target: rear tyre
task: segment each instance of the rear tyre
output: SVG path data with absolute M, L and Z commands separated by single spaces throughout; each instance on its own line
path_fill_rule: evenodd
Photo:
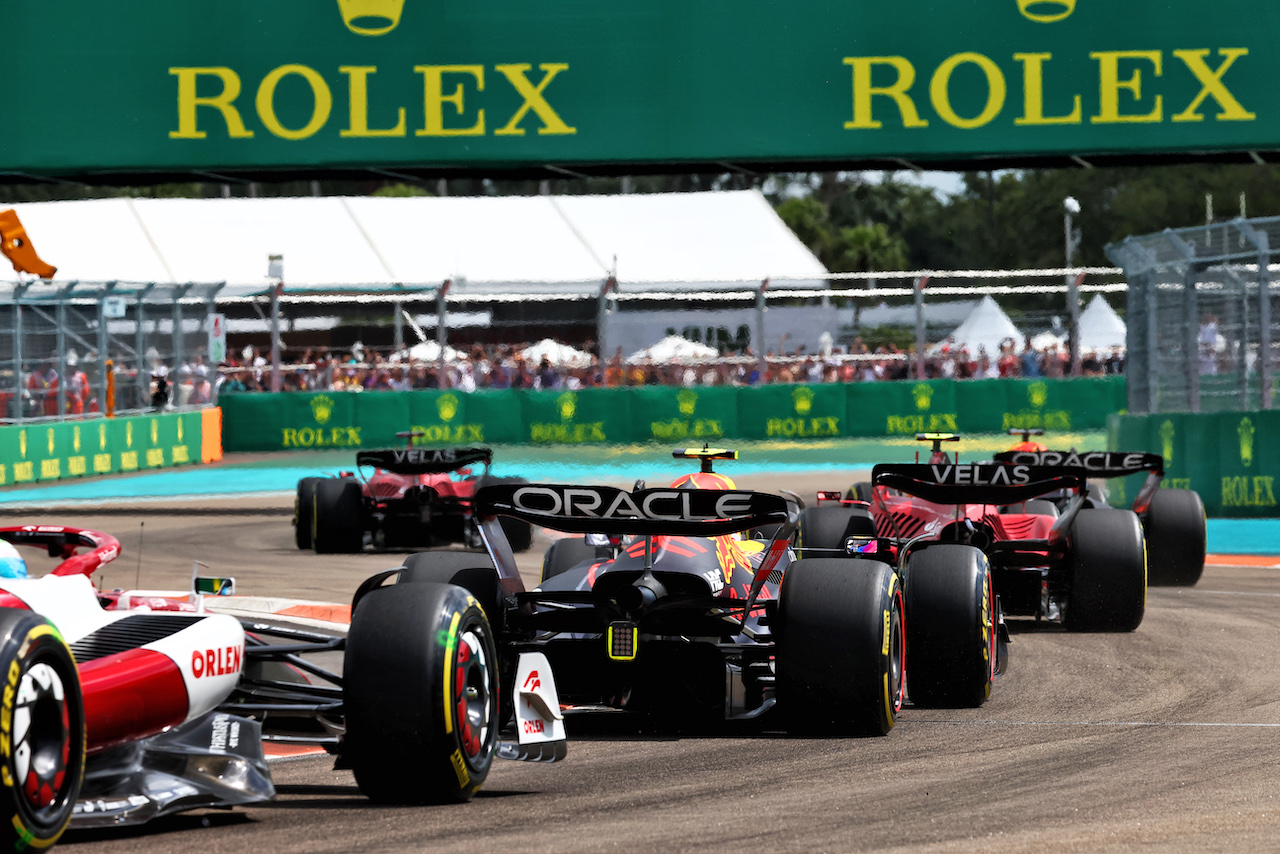
M 405 569 L 399 579 L 399 584 L 420 583 L 452 584 L 463 588 L 473 595 L 481 604 L 491 624 L 497 625 L 501 618 L 502 589 L 496 568 L 487 554 L 461 551 L 425 551 L 407 556 L 404 562 Z
M 908 676 L 908 694 L 915 705 L 939 707 L 979 707 L 989 698 L 996 665 L 996 623 L 993 583 L 987 558 L 978 548 L 960 544 L 935 544 L 910 555 L 905 572 L 905 605 L 910 627 L 907 636 L 907 654 L 911 664 Z
M 776 655 L 779 705 L 790 733 L 818 735 L 885 735 L 893 727 L 905 695 L 906 649 L 903 599 L 896 574 L 890 566 L 872 560 L 808 559 L 787 566 L 779 593 Z
M 846 537 L 875 537 L 875 525 L 870 512 L 865 508 L 831 504 L 805 508 L 802 512 L 799 527 L 799 538 L 800 558 L 833 557 L 837 554 L 843 555 Z
M 533 532 L 530 524 L 521 520 L 507 516 L 500 516 L 499 521 L 502 529 L 511 547 L 512 551 L 517 553 L 526 551 L 531 547 Z M 502 484 L 522 484 L 528 482 L 524 478 L 516 477 L 496 477 L 486 476 L 478 479 L 476 486 L 477 491 L 486 486 Z
M 846 494 L 846 498 L 849 499 L 871 502 L 873 493 L 873 488 L 871 482 L 859 482 L 852 485 Z
M 555 540 L 545 554 L 540 583 L 543 583 L 573 567 L 588 561 L 598 560 L 596 546 L 588 545 L 582 536 Z
M 1148 552 L 1148 584 L 1154 586 L 1191 586 L 1197 583 L 1203 572 L 1206 548 L 1205 513 L 1199 494 L 1191 490 L 1179 489 L 1160 489 L 1153 495 L 1143 522 Z
M 84 708 L 75 660 L 58 631 L 44 619 L 26 610 L 0 609 L 0 672 L 7 683 L 0 709 L 0 731 L 6 734 L 0 741 L 0 763 L 6 783 L 0 803 L 0 850 L 15 851 L 45 848 L 58 839 L 70 822 L 84 776 L 86 743 Z
M 1070 631 L 1093 632 L 1130 632 L 1138 627 L 1144 615 L 1147 583 L 1145 545 L 1141 525 L 1133 511 L 1116 509 L 1098 510 L 1080 510 L 1073 522 L 1068 536 L 1071 552 L 1071 588 L 1067 597 L 1064 625 Z
M 363 500 L 360 482 L 344 478 L 327 478 L 316 481 L 312 513 L 312 542 L 317 553 L 355 553 L 361 551 L 363 544 Z
M 301 479 L 298 483 L 294 511 L 295 542 L 298 549 L 304 550 L 312 548 L 313 518 L 315 485 L 321 478 L 310 477 Z
M 375 589 L 362 598 L 352 618 L 344 659 L 346 730 L 342 751 L 362 792 L 374 802 L 390 804 L 459 802 L 470 800 L 486 779 L 498 745 L 498 663 L 492 632 L 478 604 L 461 587 L 423 582 Z

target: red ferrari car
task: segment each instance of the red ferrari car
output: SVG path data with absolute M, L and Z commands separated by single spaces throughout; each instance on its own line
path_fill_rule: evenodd
M 342 472 L 334 478 L 304 478 L 298 482 L 294 518 L 296 546 L 301 549 L 313 548 L 319 553 L 356 553 L 369 543 L 375 548 L 425 548 L 458 542 L 476 549 L 483 545 L 471 509 L 471 498 L 481 486 L 525 482 L 520 478 L 497 478 L 488 473 L 493 454 L 489 448 L 409 448 L 358 452 L 356 472 Z M 504 530 L 514 551 L 527 551 L 532 541 L 532 527 L 516 520 L 507 520 Z M 423 434 L 408 432 L 396 434 L 411 441 Z M 474 476 L 470 467 L 480 464 L 485 468 L 481 476 Z

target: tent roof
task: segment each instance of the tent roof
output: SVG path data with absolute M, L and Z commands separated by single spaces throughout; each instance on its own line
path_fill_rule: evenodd
M 448 279 L 462 292 L 547 292 L 596 293 L 615 265 L 620 289 L 651 290 L 655 284 L 699 283 L 706 290 L 770 278 L 773 284 L 795 277 L 810 280 L 788 284 L 824 287 L 825 268 L 777 216 L 759 191 L 607 196 L 457 197 L 319 197 L 235 199 L 112 199 L 14 204 L 37 252 L 58 269 L 57 280 L 181 283 L 226 282 L 228 293 L 266 290 L 268 255 L 283 254 L 285 289 L 291 292 L 349 290 L 376 292 L 433 288 Z
M 647 359 L 657 363 L 664 363 L 682 360 L 710 359 L 719 355 L 716 349 L 700 343 L 694 342 L 677 335 L 669 335 L 650 347 L 637 351 L 627 358 L 627 363 L 632 364 L 641 362 Z
M 967 348 L 971 356 L 977 356 L 980 348 L 985 349 L 986 354 L 993 359 L 999 355 L 1001 342 L 1011 337 L 1019 347 L 1024 340 L 1023 335 L 990 295 L 985 295 L 964 320 L 948 337 L 953 349 Z M 945 342 L 941 342 L 928 348 L 930 353 L 938 352 Z
M 1124 348 L 1126 344 L 1126 325 L 1101 294 L 1096 294 L 1078 318 L 1078 325 L 1081 351 L 1118 348 Z

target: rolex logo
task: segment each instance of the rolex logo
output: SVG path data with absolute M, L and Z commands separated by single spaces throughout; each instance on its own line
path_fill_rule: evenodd
M 564 421 L 569 421 L 573 419 L 576 412 L 576 395 L 570 392 L 561 395 L 557 400 L 557 405 L 561 419 Z
M 47 428 L 47 446 L 49 455 L 53 455 L 55 448 L 55 433 L 54 429 L 50 427 L 51 428 Z
M 153 418 L 150 424 L 150 437 L 153 445 L 158 442 L 158 420 Z
M 1250 418 L 1244 417 L 1240 422 L 1237 429 L 1239 440 L 1239 446 L 1241 462 L 1243 466 L 1247 467 L 1251 466 L 1253 457 L 1253 445 L 1255 429 Z
M 81 429 L 79 425 L 76 425 L 73 429 L 73 448 L 76 453 L 79 453 L 81 449 Z
M 931 386 L 921 383 L 913 387 L 912 393 L 916 407 L 920 411 L 928 410 L 930 407 L 933 390 Z
M 1075 0 L 1016 0 L 1019 10 L 1023 16 L 1035 22 L 1042 23 L 1050 23 L 1062 20 L 1068 17 L 1073 13 L 1075 6 Z
M 798 415 L 805 416 L 811 411 L 814 395 L 812 391 L 806 387 L 799 387 L 792 391 L 792 397 L 795 411 Z
M 1028 386 L 1027 391 L 1029 400 L 1032 406 L 1036 408 L 1042 408 L 1047 401 L 1048 395 L 1048 387 L 1046 383 L 1042 382 L 1034 382 Z
M 315 421 L 319 424 L 323 425 L 330 419 L 334 404 L 333 399 L 327 395 L 320 395 L 311 399 L 310 405 Z
M 27 436 L 27 431 L 24 429 L 19 432 L 20 456 L 25 459 L 27 452 L 28 441 Z
M 364 36 L 378 36 L 388 33 L 398 26 L 405 0 L 338 0 L 338 5 L 345 25 L 351 32 Z
M 1172 421 L 1166 420 L 1159 429 L 1159 433 L 1162 445 L 1162 455 L 1166 463 L 1172 461 L 1174 449 L 1173 444 L 1175 433 L 1175 428 Z
M 451 421 L 457 413 L 459 401 L 455 394 L 446 394 L 436 399 L 436 408 L 441 419 L 446 422 Z
M 106 435 L 107 431 L 105 423 L 103 423 L 98 425 L 98 433 L 100 450 L 105 450 L 106 446 Z
M 681 414 L 687 417 L 691 416 L 695 413 L 697 398 L 697 393 L 689 389 L 682 389 L 677 395 L 678 409 Z

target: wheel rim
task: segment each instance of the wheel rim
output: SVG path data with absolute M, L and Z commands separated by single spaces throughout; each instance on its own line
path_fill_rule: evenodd
M 905 681 L 905 634 L 902 625 L 904 607 L 900 590 L 894 590 L 889 643 L 890 653 L 888 667 L 890 684 L 893 689 L 891 699 L 893 706 L 892 711 L 896 714 L 902 707 L 906 690 Z
M 489 673 L 489 664 L 483 639 L 478 629 L 471 629 L 461 633 L 454 679 L 456 703 L 455 713 L 458 726 L 459 738 L 463 752 L 470 759 L 479 758 L 487 748 L 491 723 L 491 701 Z
M 18 688 L 13 715 L 14 753 L 14 768 L 19 786 L 27 806 L 38 820 L 44 823 L 55 818 L 73 782 L 69 769 L 73 738 L 71 705 L 62 679 L 55 668 L 44 662 L 38 662 L 23 673 Z

